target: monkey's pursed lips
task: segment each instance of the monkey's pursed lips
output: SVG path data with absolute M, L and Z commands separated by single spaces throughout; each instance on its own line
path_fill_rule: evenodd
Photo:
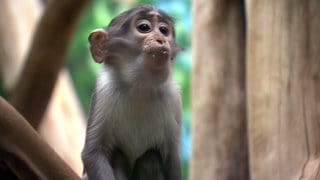
M 145 53 L 149 56 L 151 56 L 151 58 L 155 60 L 155 59 L 162 60 L 167 60 L 169 57 L 169 49 L 165 47 L 156 47 L 158 48 L 153 48 L 145 49 Z
M 159 48 L 151 48 L 147 50 L 145 50 L 145 54 L 147 59 L 146 63 L 148 64 L 149 68 L 153 69 L 157 69 L 158 70 L 166 68 L 170 59 L 170 53 L 169 49 L 165 48 L 166 47 L 163 47 Z

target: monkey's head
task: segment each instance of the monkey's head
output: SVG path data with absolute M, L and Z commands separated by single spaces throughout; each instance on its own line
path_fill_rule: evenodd
M 175 39 L 174 23 L 171 17 L 162 11 L 149 5 L 144 5 L 124 12 L 113 19 L 107 27 L 95 30 L 89 35 L 90 49 L 94 60 L 99 63 L 104 63 L 109 67 L 136 75 L 142 72 L 160 73 L 169 72 L 171 68 L 172 61 L 175 57 L 177 53 L 181 48 L 176 44 Z

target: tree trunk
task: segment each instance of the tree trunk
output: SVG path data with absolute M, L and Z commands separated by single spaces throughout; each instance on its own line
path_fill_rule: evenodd
M 320 179 L 319 165 L 320 145 L 320 65 L 320 3 L 316 0 L 303 1 L 297 0 L 279 0 L 261 1 L 247 0 L 248 31 L 247 67 L 247 83 L 249 134 L 251 178 L 259 180 L 310 179 Z
M 190 174 L 190 180 L 248 180 L 248 174 L 247 143 L 246 128 L 245 93 L 245 67 L 244 58 L 245 45 L 244 41 L 245 37 L 244 31 L 244 5 L 242 1 L 232 0 L 227 1 L 217 0 L 210 1 L 200 0 L 193 0 L 193 21 L 192 42 L 193 47 L 192 95 L 192 152 Z

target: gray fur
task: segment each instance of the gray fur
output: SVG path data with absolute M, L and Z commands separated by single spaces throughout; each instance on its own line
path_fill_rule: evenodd
M 169 78 L 156 88 L 150 88 L 138 86 L 133 86 L 121 81 L 116 75 L 112 68 L 104 68 L 98 77 L 94 97 L 100 97 L 95 99 L 96 103 L 92 104 L 93 106 L 89 119 L 86 145 L 83 154 L 83 159 L 93 159 L 97 157 L 94 153 L 99 144 L 103 144 L 103 153 L 110 154 L 114 147 L 119 148 L 129 158 L 130 168 L 132 168 L 137 158 L 139 157 L 150 148 L 156 148 L 161 149 L 160 153 L 165 160 L 172 149 L 179 150 L 180 132 L 181 105 L 180 98 L 180 91 L 177 85 Z M 92 163 L 99 163 L 99 161 L 91 160 Z M 102 138 L 104 142 L 95 142 Z M 109 179 L 113 179 L 112 175 L 108 174 Z M 102 164 L 106 161 L 100 159 Z M 102 134 L 95 134 L 98 132 Z M 95 179 L 98 179 L 98 175 Z
M 143 154 L 147 149 L 158 146 L 163 147 L 166 142 L 179 143 L 178 139 L 172 139 L 172 137 L 179 137 L 180 133 L 179 119 L 176 118 L 181 116 L 175 113 L 180 111 L 179 88 L 171 81 L 166 82 L 157 88 L 145 89 L 140 87 L 120 85 L 120 82 L 114 83 L 118 80 L 112 77 L 112 72 L 105 69 L 100 74 L 97 84 L 97 97 L 103 97 L 98 99 L 97 107 L 101 107 L 97 112 L 93 118 L 94 119 L 98 119 L 102 117 L 106 118 L 104 126 L 106 130 L 110 130 L 112 132 L 106 132 L 112 139 L 105 140 L 111 142 L 123 150 L 126 155 L 130 158 L 130 164 L 134 163 L 137 157 Z M 162 152 L 165 157 L 168 150 L 166 149 Z
M 156 16 L 169 17 L 151 6 L 142 6 L 125 12 L 114 19 L 105 30 L 96 31 L 92 39 L 90 39 L 91 51 L 98 62 L 104 61 L 105 66 L 98 76 L 95 89 L 92 98 L 88 121 L 85 145 L 82 154 L 82 158 L 84 165 L 84 174 L 83 179 L 96 180 L 104 179 L 108 180 L 145 179 L 149 179 L 152 174 L 157 174 L 154 180 L 181 180 L 181 171 L 179 153 L 181 112 L 180 90 L 171 77 L 172 60 L 179 49 L 174 40 L 174 30 L 172 36 L 164 36 L 159 30 L 154 30 L 142 40 L 136 37 L 126 27 L 136 27 L 126 25 L 135 19 L 135 13 L 153 11 L 159 12 Z M 148 49 L 163 48 L 169 53 L 164 56 L 158 56 L 142 49 L 145 45 Z M 157 64 L 158 60 L 166 63 L 159 69 L 151 69 L 150 64 Z M 110 30 L 120 29 L 119 33 Z M 105 37 L 103 41 L 96 38 Z M 159 45 L 159 38 L 162 42 Z

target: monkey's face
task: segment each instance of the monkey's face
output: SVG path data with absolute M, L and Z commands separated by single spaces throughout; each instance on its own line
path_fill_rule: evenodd
M 175 41 L 175 34 L 173 24 L 173 20 L 165 13 L 151 6 L 146 5 L 135 8 L 122 13 L 113 19 L 107 27 L 96 30 L 89 35 L 90 49 L 93 57 L 96 62 L 100 63 L 104 62 L 108 68 L 112 68 L 118 74 L 118 78 L 133 83 L 142 82 L 151 86 L 158 85 L 166 81 L 170 75 L 172 62 L 180 48 Z
M 92 32 L 89 37 L 89 41 L 91 45 L 91 54 L 97 63 L 105 62 L 107 64 L 131 63 L 126 61 L 132 61 L 136 59 L 143 59 L 143 63 L 149 68 L 154 69 L 161 69 L 167 67 L 171 64 L 170 61 L 174 59 L 177 53 L 181 48 L 176 44 L 173 24 L 173 20 L 165 13 L 151 6 L 145 5 L 127 11 L 122 13 L 113 19 L 107 27 L 103 29 L 99 29 Z
M 174 41 L 173 36 L 173 29 L 172 22 L 167 19 L 161 15 L 158 11 L 153 10 L 141 15 L 136 17 L 133 21 L 132 26 L 134 36 L 141 45 L 142 51 L 144 58 L 144 63 L 148 68 L 153 69 L 160 69 L 165 68 L 170 65 L 170 60 L 174 59 L 173 54 L 173 47 L 171 47 Z

